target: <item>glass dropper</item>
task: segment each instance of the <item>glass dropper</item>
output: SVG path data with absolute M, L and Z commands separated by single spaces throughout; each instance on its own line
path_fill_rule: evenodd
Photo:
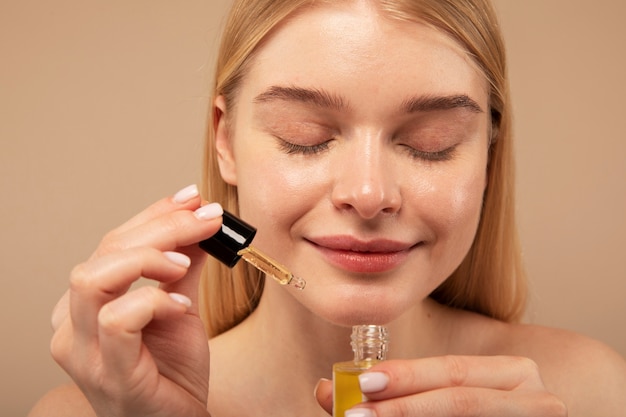
M 250 245 L 256 233 L 257 229 L 227 211 L 224 211 L 222 227 L 218 232 L 209 238 L 199 243 L 200 247 L 208 253 L 223 263 L 231 268 L 242 258 L 268 276 L 272 278 L 282 285 L 290 285 L 300 290 L 305 289 L 306 281 L 292 274 L 286 267 L 254 247 Z
M 261 252 L 253 246 L 249 246 L 237 252 L 241 256 L 249 263 L 275 280 L 282 285 L 291 285 L 300 290 L 305 289 L 306 281 L 294 275 L 285 267 L 273 259 Z

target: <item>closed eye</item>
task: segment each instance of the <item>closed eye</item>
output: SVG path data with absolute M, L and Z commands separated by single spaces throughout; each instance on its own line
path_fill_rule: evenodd
M 431 162 L 436 162 L 447 161 L 451 159 L 454 155 L 456 149 L 456 145 L 447 148 L 442 150 L 436 151 L 424 151 L 413 148 L 409 146 L 405 146 L 405 148 L 411 157 L 421 160 Z
M 287 141 L 283 139 L 279 138 L 280 142 L 280 146 L 281 150 L 288 154 L 293 154 L 312 155 L 320 153 L 328 149 L 329 147 L 330 140 L 318 144 L 312 145 L 304 145 L 296 144 Z

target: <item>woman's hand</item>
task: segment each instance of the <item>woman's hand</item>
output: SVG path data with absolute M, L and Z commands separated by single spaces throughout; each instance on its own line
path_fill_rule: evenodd
M 346 413 L 345 417 L 451 417 L 455 416 L 508 417 L 567 417 L 567 410 L 563 402 L 546 391 L 535 363 L 525 358 L 501 356 L 492 357 L 480 356 L 447 356 L 412 360 L 389 360 L 376 365 L 359 377 L 361 389 L 369 400 L 354 407 Z M 315 391 L 319 402 L 329 413 L 332 408 L 332 386 L 330 381 L 321 381 Z
M 202 206 L 197 187 L 190 185 L 172 197 L 161 200 L 105 236 L 95 252 L 87 261 L 75 267 L 70 276 L 70 288 L 56 306 L 52 318 L 54 334 L 51 344 L 52 356 L 72 377 L 99 416 L 208 416 L 206 405 L 208 392 L 209 364 L 208 340 L 198 315 L 197 290 L 201 271 L 206 255 L 195 244 L 213 234 L 220 228 L 222 208 L 215 203 Z M 141 277 L 157 280 L 160 286 L 143 286 L 129 291 L 130 285 Z

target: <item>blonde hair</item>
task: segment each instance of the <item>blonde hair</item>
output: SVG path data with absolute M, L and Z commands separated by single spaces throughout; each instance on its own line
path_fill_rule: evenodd
M 492 119 L 492 129 L 486 189 L 480 223 L 472 247 L 456 271 L 430 295 L 442 304 L 477 312 L 503 321 L 518 321 L 524 312 L 526 301 L 526 282 L 522 264 L 515 220 L 513 147 L 511 133 L 511 113 L 504 47 L 494 10 L 488 0 L 378 0 L 380 8 L 391 17 L 412 21 L 425 22 L 445 32 L 465 48 L 484 74 L 490 85 L 490 107 Z M 295 11 L 317 0 L 238 0 L 234 4 L 226 24 L 218 56 L 212 98 L 223 95 L 229 112 L 235 111 L 237 90 L 257 47 L 276 26 Z M 242 263 L 231 270 L 213 259 L 209 259 L 201 285 L 202 310 L 209 337 L 217 335 L 233 327 L 247 317 L 257 306 L 265 279 L 254 269 Z M 220 201 L 229 212 L 238 213 L 237 189 L 221 180 L 214 144 L 215 113 L 212 119 L 206 142 L 203 176 L 203 190 L 209 201 Z

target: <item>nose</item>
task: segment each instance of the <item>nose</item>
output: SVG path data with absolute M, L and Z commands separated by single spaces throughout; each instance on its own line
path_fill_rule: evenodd
M 396 170 L 390 159 L 390 152 L 386 149 L 382 140 L 378 136 L 363 140 L 355 140 L 340 165 L 335 167 L 337 174 L 331 196 L 334 206 L 341 210 L 355 212 L 361 217 L 369 220 L 381 215 L 396 214 L 399 210 L 402 202 L 400 188 L 400 181 L 395 174 Z

